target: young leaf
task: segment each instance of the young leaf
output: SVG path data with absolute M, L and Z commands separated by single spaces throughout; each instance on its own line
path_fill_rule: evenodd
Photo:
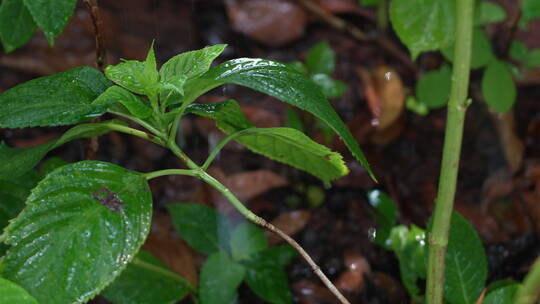
M 189 282 L 177 274 L 173 272 L 161 261 L 146 251 L 140 251 L 126 268 L 101 294 L 113 303 L 132 304 L 164 304 L 175 303 L 185 297 L 189 291 L 195 289 Z
M 247 284 L 259 297 L 268 302 L 274 304 L 293 304 L 293 299 L 288 282 L 287 275 L 281 266 L 275 261 L 268 258 L 263 254 L 257 255 L 257 258 L 248 262 L 246 266 L 246 271 L 245 280 Z
M 201 269 L 199 288 L 200 302 L 202 304 L 229 304 L 235 300 L 236 296 L 236 290 L 244 278 L 245 268 L 241 265 L 232 261 L 225 252 L 221 251 L 211 254 Z
M 145 64 L 142 62 L 134 60 L 128 60 L 116 65 L 109 65 L 105 70 L 105 74 L 107 78 L 119 85 L 135 93 L 143 95 L 147 94 L 146 87 L 147 89 L 148 80 L 145 75 Z
M 510 304 L 514 303 L 513 301 L 515 293 L 519 288 L 521 284 L 513 283 L 514 284 L 507 285 L 496 289 L 488 293 L 483 302 L 483 304 Z
M 375 208 L 376 212 L 372 212 L 372 217 L 376 220 L 377 224 L 377 228 L 375 238 L 372 240 L 377 244 L 384 247 L 388 247 L 388 244 L 391 230 L 397 220 L 398 214 L 397 207 L 391 198 L 384 193 L 379 190 L 372 190 L 368 192 L 368 200 L 371 206 Z
M 507 112 L 515 103 L 517 95 L 517 90 L 511 74 L 504 62 L 498 61 L 493 61 L 488 66 L 484 72 L 482 80 L 482 93 L 487 104 L 494 110 L 499 113 Z
M 99 104 L 106 104 L 108 105 L 116 103 L 121 103 L 130 113 L 136 117 L 141 118 L 147 118 L 151 116 L 153 112 L 151 108 L 146 101 L 133 94 L 127 90 L 119 86 L 111 86 L 95 100 L 92 104 L 96 105 Z
M 59 0 L 55 1 L 45 0 L 24 0 L 24 3 L 32 15 L 34 20 L 43 31 L 47 39 L 52 46 L 54 43 L 54 37 L 59 35 L 64 29 L 73 14 L 77 1 L 75 0 Z
M 333 72 L 335 68 L 335 54 L 328 42 L 322 41 L 317 44 L 311 48 L 307 55 L 306 61 L 306 65 L 308 70 L 310 74 L 329 74 Z
M 485 285 L 487 277 L 487 261 L 483 245 L 477 233 L 467 220 L 457 213 L 455 211 L 452 216 L 448 245 L 446 256 L 445 285 L 445 299 L 451 304 L 474 304 L 478 299 Z
M 496 59 L 494 55 L 491 47 L 491 43 L 482 29 L 477 28 L 473 32 L 472 50 L 471 57 L 471 68 L 475 69 L 483 67 L 487 65 Z M 453 63 L 454 55 L 454 46 L 450 46 L 441 50 L 446 59 Z
M 425 0 L 395 0 L 391 2 L 390 13 L 390 19 L 394 29 L 401 40 L 409 49 L 414 60 L 421 52 L 437 50 L 450 46 L 454 41 L 455 19 L 455 1 Z
M 161 68 L 159 72 L 163 80 L 167 81 L 176 76 L 183 75 L 188 79 L 194 78 L 208 71 L 212 62 L 223 52 L 227 45 L 225 44 L 216 45 L 207 47 L 200 50 L 198 50 L 182 53 L 168 60 Z
M 235 261 L 247 260 L 253 255 L 267 248 L 268 246 L 268 242 L 266 237 L 262 229 L 248 222 L 242 222 L 234 229 L 231 235 L 230 244 L 231 252 L 232 256 Z
M 207 72 L 199 77 L 188 82 L 185 87 L 186 94 L 185 98 L 186 102 L 191 102 L 199 96 L 208 91 L 223 84 L 230 83 L 245 86 L 267 94 L 309 112 L 325 122 L 340 136 L 356 159 L 367 169 L 371 176 L 375 179 L 367 161 L 358 144 L 348 129 L 324 96 L 313 82 L 306 78 L 299 72 L 289 69 L 283 63 L 261 59 L 240 58 L 223 63 Z
M 479 4 L 477 9 L 475 9 L 475 19 L 474 21 L 477 26 L 500 22 L 504 21 L 507 17 L 506 11 L 500 5 L 493 2 L 487 1 L 481 1 Z
M 0 37 L 6 53 L 12 52 L 14 50 L 29 41 L 33 35 L 36 29 L 36 25 L 31 16 L 30 13 L 24 4 L 23 0 L 3 0 L 0 6 Z
M 183 204 L 171 204 L 167 206 L 177 232 L 190 246 L 200 252 L 208 255 L 226 248 L 223 244 L 229 241 L 228 234 L 230 230 L 230 224 L 226 218 L 209 207 L 201 204 L 191 203 L 185 203 Z
M 452 70 L 447 66 L 443 66 L 438 70 L 427 72 L 421 76 L 416 85 L 415 92 L 419 102 L 428 106 L 428 108 L 435 109 L 443 107 L 448 101 L 450 93 Z
M 135 255 L 149 232 L 152 208 L 152 198 L 147 181 L 143 175 L 109 163 L 94 161 L 84 161 L 64 166 L 52 172 L 35 187 L 27 200 L 25 209 L 4 231 L 5 242 L 11 246 L 3 261 L 3 276 L 23 287 L 42 304 L 83 303 L 97 294 L 115 278 Z
M 59 138 L 37 146 L 28 148 L 11 148 L 0 141 L 0 178 L 7 178 L 20 176 L 35 167 L 44 156 L 50 151 L 72 140 L 80 138 L 87 138 L 102 135 L 108 133 L 113 125 L 122 124 L 126 123 L 117 119 L 100 123 L 82 124 L 70 129 Z
M 91 103 L 112 84 L 97 70 L 89 67 L 78 67 L 64 72 L 31 80 L 6 91 L 0 95 L 0 128 L 15 128 L 41 126 L 54 126 L 74 124 L 98 117 L 107 111 L 108 104 L 92 105 Z
M 346 89 L 346 84 L 338 80 L 332 79 L 329 75 L 325 74 L 315 74 L 310 77 L 319 87 L 326 97 L 331 98 L 338 98 L 342 96 Z
M 38 304 L 35 298 L 34 298 L 26 291 L 22 288 L 16 284 L 10 281 L 0 277 L 0 304 Z

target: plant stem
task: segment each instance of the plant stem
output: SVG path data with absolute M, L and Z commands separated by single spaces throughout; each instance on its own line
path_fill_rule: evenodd
M 536 260 L 531 269 L 525 278 L 522 285 L 518 290 L 514 298 L 513 304 L 532 304 L 539 299 L 540 295 L 540 255 Z
M 169 175 L 185 175 L 189 176 L 198 177 L 199 175 L 197 170 L 176 169 L 164 169 L 166 170 L 152 171 L 154 172 L 145 173 L 144 175 L 147 180 L 148 180 L 159 177 Z
M 147 129 L 155 135 L 159 137 L 164 137 L 163 133 L 159 131 L 148 123 L 143 120 L 136 117 L 119 112 L 109 110 L 110 113 L 119 116 L 123 117 L 132 121 Z
M 438 194 L 434 212 L 433 227 L 429 237 L 429 255 L 427 276 L 426 299 L 428 304 L 438 304 L 443 303 L 445 264 L 445 257 L 448 241 L 449 230 L 456 188 L 463 132 L 465 115 L 468 104 L 467 98 L 469 82 L 473 21 L 474 0 L 456 0 L 456 32 L 454 58 L 454 66 L 452 80 L 452 87 L 448 105 L 447 120 L 442 159 L 442 165 L 439 182 Z
M 136 257 L 132 260 L 132 264 L 160 274 L 173 279 L 173 280 L 177 281 L 187 288 L 190 292 L 191 293 L 197 293 L 197 290 L 191 283 L 181 276 L 169 270 L 162 268 L 150 263 L 144 261 Z
M 142 131 L 125 126 L 111 123 L 108 126 L 110 129 L 116 131 L 139 137 L 150 141 L 159 145 L 163 146 L 164 144 L 160 138 L 149 134 L 143 131 Z

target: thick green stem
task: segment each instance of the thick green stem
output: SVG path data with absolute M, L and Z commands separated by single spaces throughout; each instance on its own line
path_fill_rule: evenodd
M 183 286 L 184 286 L 192 293 L 197 293 L 197 289 L 188 281 L 181 276 L 173 272 L 150 263 L 144 261 L 138 258 L 134 258 L 132 261 L 132 264 L 145 269 L 158 273 L 162 275 L 170 278 L 178 282 Z
M 158 137 L 149 134 L 143 131 L 142 131 L 125 126 L 117 124 L 109 124 L 109 128 L 112 130 L 131 135 L 148 140 L 159 145 L 164 145 L 163 141 Z
M 531 269 L 525 278 L 522 285 L 517 292 L 514 298 L 514 304 L 533 304 L 540 299 L 540 257 L 538 257 L 533 265 Z
M 189 176 L 198 177 L 199 175 L 197 170 L 176 169 L 167 169 L 163 170 L 155 171 L 144 174 L 144 177 L 148 180 L 159 177 L 163 176 L 172 175 L 184 175 Z
M 452 87 L 448 105 L 447 120 L 443 150 L 442 161 L 438 192 L 433 219 L 433 227 L 429 237 L 429 257 L 427 277 L 426 298 L 428 304 L 439 304 L 443 303 L 445 264 L 445 256 L 447 247 L 449 230 L 455 195 L 461 148 L 465 115 L 468 104 L 467 98 L 469 81 L 473 23 L 474 0 L 456 0 L 456 32 L 454 56 L 454 66 L 452 80 Z

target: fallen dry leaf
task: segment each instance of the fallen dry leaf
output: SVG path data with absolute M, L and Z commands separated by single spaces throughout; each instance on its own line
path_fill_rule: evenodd
M 388 302 L 386 303 L 393 304 L 398 304 L 403 303 L 403 300 L 408 297 L 400 283 L 390 276 L 384 273 L 380 272 L 373 272 L 369 277 L 372 282 L 385 294 L 387 295 Z
M 293 284 L 294 293 L 298 296 L 298 299 L 301 304 L 315 304 L 322 303 L 335 304 L 339 304 L 339 302 L 335 296 L 326 288 L 307 280 L 302 280 Z
M 276 227 L 286 233 L 287 235 L 292 236 L 304 228 L 307 223 L 311 217 L 311 212 L 307 210 L 296 210 L 284 213 L 283 213 L 276 217 L 271 223 Z M 266 231 L 269 241 L 270 245 L 275 245 L 284 241 L 283 239 L 273 233 Z
M 342 273 L 339 277 L 335 283 L 336 287 L 341 291 L 348 292 L 359 292 L 363 290 L 365 286 L 364 276 L 370 273 L 371 269 L 368 261 L 361 255 L 355 252 L 349 251 L 345 253 L 345 260 L 344 260 L 347 270 Z

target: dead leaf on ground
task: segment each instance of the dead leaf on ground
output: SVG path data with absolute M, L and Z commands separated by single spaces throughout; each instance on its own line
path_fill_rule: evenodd
M 350 14 L 354 14 L 365 18 L 372 21 L 375 21 L 375 15 L 373 11 L 364 7 L 360 7 L 357 0 L 319 0 L 317 1 L 321 8 L 333 14 L 341 14 L 345 13 Z
M 347 270 L 342 273 L 339 277 L 335 283 L 336 287 L 341 291 L 346 292 L 356 293 L 361 291 L 365 288 L 364 276 L 371 272 L 370 264 L 363 256 L 356 252 L 348 251 L 345 254 L 345 260 L 344 260 Z
M 389 304 L 397 304 L 403 303 L 403 299 L 408 298 L 408 295 L 406 294 L 404 289 L 400 283 L 390 276 L 384 273 L 380 272 L 373 272 L 369 277 L 372 282 L 381 290 L 387 295 Z
M 515 187 L 515 183 L 508 169 L 506 168 L 502 168 L 489 175 L 484 181 L 482 188 L 482 202 L 483 210 L 491 202 L 497 199 L 506 197 L 511 194 Z
M 298 299 L 301 304 L 315 304 L 322 303 L 335 304 L 339 304 L 339 302 L 335 296 L 326 288 L 322 286 L 307 280 L 302 280 L 293 284 L 294 294 L 298 296 Z
M 280 46 L 300 38 L 304 33 L 307 22 L 307 15 L 302 8 L 289 1 L 283 0 L 275 0 L 271 1 L 265 0 L 226 0 L 225 2 L 230 22 L 235 30 L 240 32 L 261 43 L 271 46 Z
M 292 236 L 302 230 L 305 226 L 311 217 L 311 212 L 307 210 L 296 210 L 284 213 L 283 213 L 276 217 L 271 223 L 278 228 L 287 234 L 287 235 Z M 283 242 L 283 239 L 273 233 L 266 231 L 268 237 L 270 245 L 275 245 Z

